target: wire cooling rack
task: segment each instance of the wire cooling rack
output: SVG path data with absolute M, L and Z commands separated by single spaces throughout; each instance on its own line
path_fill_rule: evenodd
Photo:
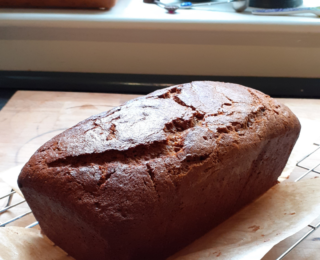
M 307 167 L 303 164 L 308 158 L 317 152 L 320 148 L 320 143 L 313 143 L 317 148 L 297 162 L 296 166 L 305 170 L 305 172 L 296 179 L 295 182 L 299 181 L 303 178 L 307 176 L 308 174 L 313 173 L 320 174 L 320 171 L 316 170 L 320 165 L 320 159 L 317 164 L 312 167 Z M 315 225 L 308 225 L 309 230 L 297 241 L 280 256 L 275 260 L 281 260 L 286 256 L 296 247 L 310 235 L 316 230 L 320 227 L 320 222 Z M 11 192 L 1 197 L 0 196 L 0 200 L 7 199 L 5 206 L 0 210 L 0 214 L 1 214 L 13 208 L 18 206 L 23 203 L 27 203 L 24 199 L 16 203 L 11 205 L 12 199 L 16 192 L 12 189 Z M 32 213 L 29 209 L 28 211 L 3 223 L 0 222 L 0 227 L 5 227 L 5 226 L 14 222 Z M 39 222 L 33 222 L 24 228 L 31 228 L 37 226 Z
M 307 176 L 309 174 L 313 172 L 314 173 L 320 174 L 320 172 L 316 170 L 320 165 L 320 159 L 319 161 L 316 165 L 310 168 L 303 165 L 304 162 L 311 156 L 317 152 L 320 148 L 320 143 L 314 143 L 314 145 L 318 147 L 317 148 L 297 162 L 296 166 L 305 170 L 306 171 L 295 180 L 295 182 L 299 181 L 303 178 Z M 320 222 L 315 225 L 308 225 L 309 231 L 308 231 L 297 241 L 280 256 L 275 260 L 280 260 L 284 258 L 286 256 L 297 246 L 303 241 L 316 230 L 320 227 Z

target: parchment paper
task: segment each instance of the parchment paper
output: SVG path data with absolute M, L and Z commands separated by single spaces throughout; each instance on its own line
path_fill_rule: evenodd
M 1 179 L 6 183 L 21 196 L 23 197 L 23 196 L 18 186 L 17 181 L 19 175 L 21 170 L 24 165 L 22 164 L 21 164 L 17 166 L 9 169 L 1 173 L 0 174 L 0 179 Z

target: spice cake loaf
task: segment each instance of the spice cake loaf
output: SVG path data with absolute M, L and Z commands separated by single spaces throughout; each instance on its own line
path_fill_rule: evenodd
M 17 182 L 43 231 L 52 241 L 78 260 L 147 260 L 164 259 L 190 243 L 225 220 L 276 184 L 300 132 L 300 124 L 295 115 L 285 106 L 261 92 L 240 85 L 216 82 L 193 82 L 163 89 L 133 100 L 111 110 L 89 118 L 60 134 L 39 148 L 22 170 Z

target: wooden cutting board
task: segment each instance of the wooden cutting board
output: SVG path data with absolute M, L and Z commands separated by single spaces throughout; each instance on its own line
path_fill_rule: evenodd
M 20 164 L 25 163 L 39 146 L 64 130 L 74 125 L 80 121 L 90 116 L 110 109 L 138 96 L 138 95 L 89 93 L 57 92 L 32 91 L 18 91 L 14 95 L 0 112 L 0 172 Z M 279 99 L 279 101 L 286 104 L 299 118 L 303 118 L 315 120 L 320 120 L 320 100 L 306 99 Z M 302 243 L 284 259 L 291 260 L 313 260 L 320 259 L 320 229 Z M 263 259 L 266 260 L 274 260 L 297 240 L 307 229 L 285 240 L 271 250 Z M 24 203 L 5 214 L 0 215 L 0 223 L 27 210 L 27 205 Z M 13 224 L 23 226 L 31 223 L 34 219 L 31 216 Z M 11 189 L 5 184 L 0 182 L 0 197 Z M 295 169 L 294 176 L 300 174 L 303 170 Z M 19 196 L 15 194 L 13 203 L 20 200 Z M 0 200 L 0 208 L 3 206 Z

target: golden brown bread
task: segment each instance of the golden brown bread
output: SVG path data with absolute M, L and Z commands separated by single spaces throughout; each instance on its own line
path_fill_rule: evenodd
M 300 124 L 294 114 L 286 107 L 259 91 L 233 84 L 214 82 L 195 82 L 160 90 L 83 121 L 47 142 L 33 155 L 20 174 L 18 183 L 42 229 L 50 239 L 78 260 L 123 260 L 164 259 L 216 226 L 276 184 L 299 134 Z
M 4 7 L 27 8 L 106 8 L 108 9 L 114 6 L 116 2 L 116 0 L 0 0 L 0 7 Z

